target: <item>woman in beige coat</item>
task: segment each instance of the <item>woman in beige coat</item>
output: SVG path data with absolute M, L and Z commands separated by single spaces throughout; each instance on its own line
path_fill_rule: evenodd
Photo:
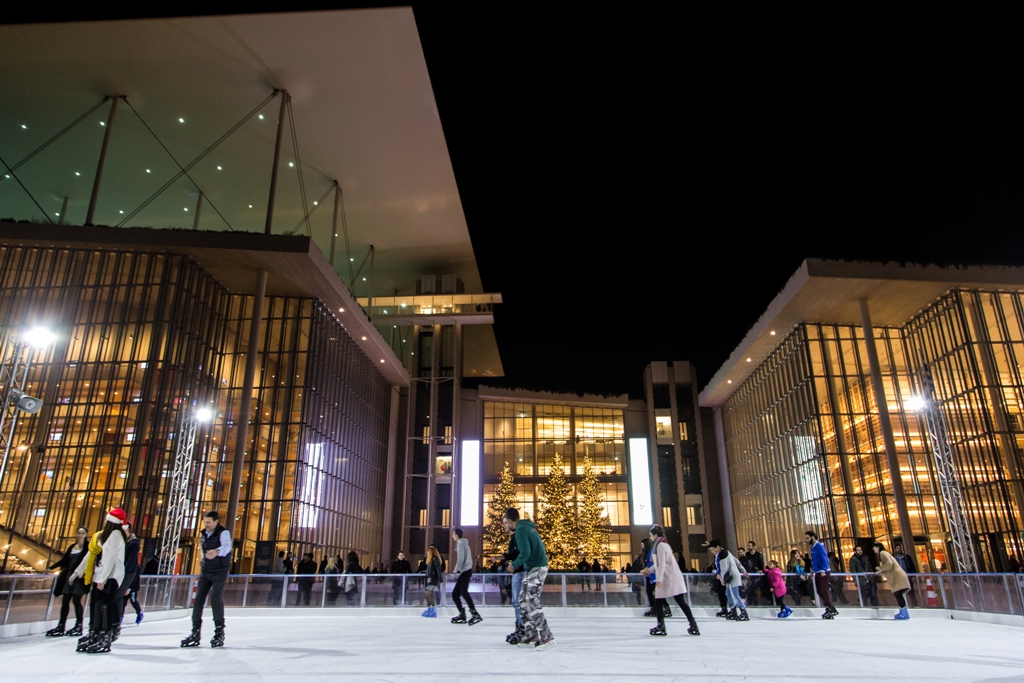
M 908 576 L 892 555 L 886 551 L 880 542 L 876 542 L 872 545 L 879 560 L 879 569 L 877 573 L 885 578 L 901 610 L 895 616 L 895 620 L 909 620 L 909 615 L 904 596 L 911 588 Z
M 652 636 L 666 636 L 664 615 L 668 606 L 667 599 L 673 596 L 689 622 L 688 634 L 696 636 L 700 635 L 699 629 L 689 606 L 683 596 L 687 593 L 686 583 L 670 546 L 665 537 L 663 528 L 659 525 L 653 525 L 649 533 L 653 548 L 649 551 L 653 565 L 641 570 L 655 585 L 655 597 L 654 606 L 658 625 L 650 630 Z

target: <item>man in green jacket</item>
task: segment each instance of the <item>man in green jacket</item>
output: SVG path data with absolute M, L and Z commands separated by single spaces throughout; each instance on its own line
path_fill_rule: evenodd
M 507 531 L 514 533 L 519 554 L 512 563 L 514 569 L 523 568 L 526 572 L 519 598 L 520 612 L 525 633 L 519 642 L 519 647 L 531 647 L 542 650 L 555 644 L 543 612 L 541 596 L 548 571 L 548 561 L 543 541 L 539 537 L 535 524 L 527 520 L 520 520 L 518 510 L 514 508 L 508 508 L 504 516 L 503 523 Z

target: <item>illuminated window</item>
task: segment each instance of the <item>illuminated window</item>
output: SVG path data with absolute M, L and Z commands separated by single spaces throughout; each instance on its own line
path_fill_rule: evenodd
M 419 512 L 419 526 L 427 526 L 427 510 L 422 508 Z
M 422 429 L 422 444 L 429 444 L 430 440 L 430 427 L 425 425 Z
M 658 444 L 669 444 L 673 443 L 672 425 L 672 418 L 669 411 L 658 409 L 655 418 L 656 440 Z
M 438 455 L 435 459 L 435 474 L 440 475 L 446 475 L 451 474 L 452 462 L 452 455 Z
M 673 527 L 672 512 L 671 507 L 662 507 L 663 526 L 668 527 Z
M 702 525 L 704 523 L 702 514 L 701 505 L 688 505 L 686 509 L 688 526 Z
M 452 442 L 453 429 L 452 425 L 446 425 L 444 429 L 444 444 L 451 444 Z

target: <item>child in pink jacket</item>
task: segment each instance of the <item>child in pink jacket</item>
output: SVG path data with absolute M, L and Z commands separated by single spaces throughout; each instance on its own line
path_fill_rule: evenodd
M 780 618 L 786 618 L 792 614 L 792 610 L 784 604 L 784 597 L 787 592 L 787 587 L 782 572 L 777 563 L 773 560 L 769 560 L 765 572 L 772 590 L 775 603 L 781 610 L 776 616 Z

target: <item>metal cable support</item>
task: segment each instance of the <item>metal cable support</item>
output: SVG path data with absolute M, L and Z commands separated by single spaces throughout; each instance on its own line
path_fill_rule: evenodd
M 299 183 L 300 195 L 304 213 L 304 220 L 306 224 L 307 234 L 312 237 L 311 230 L 308 219 L 308 207 L 300 154 L 295 126 L 294 115 L 290 96 L 287 101 L 288 116 Z
M 330 192 L 334 190 L 335 185 L 332 183 L 331 185 L 313 206 L 296 225 L 293 229 L 288 232 L 289 235 L 294 235 L 304 222 L 308 225 L 308 220 L 312 213 L 316 211 Z
M 18 177 L 10 166 L 0 156 L 0 161 L 8 171 L 11 177 L 15 179 L 16 181 L 40 210 L 50 223 L 50 224 L 54 224 L 54 223 L 32 194 L 28 190 Z
M 90 115 L 110 99 L 107 95 L 102 100 L 72 122 L 30 153 L 12 166 L 8 167 L 12 173 L 45 149 L 51 144 L 70 130 Z M 0 183 L 5 179 L 0 177 Z

